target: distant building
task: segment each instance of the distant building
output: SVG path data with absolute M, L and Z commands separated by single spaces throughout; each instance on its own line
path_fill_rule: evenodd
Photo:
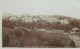
M 16 17 L 12 16 L 14 17 L 10 17 L 11 22 L 12 21 L 15 21 L 16 19 Z
M 50 17 L 49 22 L 58 22 L 58 19 L 56 18 L 51 18 Z
M 62 24 L 69 24 L 69 21 L 66 19 L 62 20 L 60 20 L 58 21 Z
M 10 13 L 4 13 L 2 17 L 4 19 L 14 21 L 16 20 L 16 16 L 18 16 Z
M 37 22 L 39 19 L 37 17 L 33 17 L 32 21 Z
M 80 30 L 77 28 L 72 28 L 71 31 L 71 33 L 79 33 Z

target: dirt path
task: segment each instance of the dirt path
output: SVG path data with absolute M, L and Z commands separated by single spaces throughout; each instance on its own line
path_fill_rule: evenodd
M 80 48 L 80 37 L 75 35 L 74 36 L 70 35 L 69 35 L 71 39 L 75 42 L 75 46 L 78 48 Z

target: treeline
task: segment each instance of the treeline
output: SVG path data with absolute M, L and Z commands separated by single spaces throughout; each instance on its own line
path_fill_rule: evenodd
M 62 24 L 59 22 L 47 22 L 46 20 L 42 20 L 42 19 L 35 22 L 34 21 L 32 22 L 23 22 L 22 19 L 17 20 L 15 21 L 11 21 L 6 19 L 2 19 L 2 26 L 5 27 L 14 28 L 14 26 L 21 27 L 26 27 L 31 29 L 38 28 L 52 29 L 66 30 L 69 30 L 75 27 L 80 28 L 80 20 L 79 19 L 75 19 L 70 17 L 61 16 L 59 17 L 55 15 L 59 20 L 66 19 L 70 22 L 67 24 Z

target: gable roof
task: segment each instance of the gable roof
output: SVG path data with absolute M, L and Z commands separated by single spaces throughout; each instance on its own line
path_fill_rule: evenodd
M 77 28 L 72 28 L 74 29 L 70 29 L 73 30 L 80 30 Z

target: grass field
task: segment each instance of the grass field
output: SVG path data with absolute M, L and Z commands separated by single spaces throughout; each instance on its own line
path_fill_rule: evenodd
M 27 29 L 20 28 L 16 29 L 3 27 L 2 32 L 3 43 L 2 44 L 3 47 L 58 47 L 56 48 L 61 47 L 75 47 L 75 42 L 74 44 L 73 40 L 70 40 L 72 39 L 68 36 L 70 35 L 64 34 L 56 30 L 55 32 L 57 33 L 54 33 L 54 31 L 49 31 L 45 30 L 47 31 L 37 30 L 29 29 L 25 28 Z

